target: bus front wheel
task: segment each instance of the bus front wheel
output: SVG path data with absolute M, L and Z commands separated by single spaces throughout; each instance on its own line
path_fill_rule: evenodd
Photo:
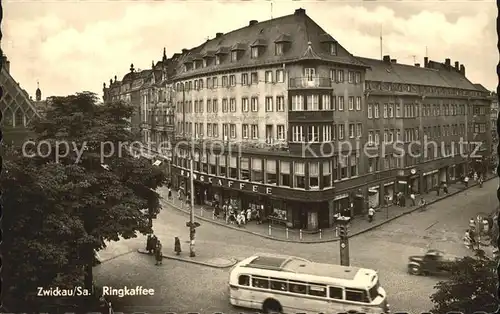
M 267 299 L 263 304 L 263 312 L 266 313 L 270 314 L 273 313 L 282 313 L 282 309 L 281 305 L 277 300 L 273 299 Z

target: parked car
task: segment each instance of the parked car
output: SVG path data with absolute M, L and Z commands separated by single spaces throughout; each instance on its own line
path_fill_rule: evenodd
M 432 249 L 427 251 L 425 255 L 421 256 L 410 256 L 408 264 L 408 273 L 414 275 L 433 275 L 446 273 L 450 271 L 450 264 L 458 259 L 458 257 L 452 255 L 446 254 L 441 251 Z

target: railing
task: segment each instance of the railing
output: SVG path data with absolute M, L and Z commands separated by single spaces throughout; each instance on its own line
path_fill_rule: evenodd
M 310 76 L 312 77 L 302 77 L 290 78 L 289 88 L 331 88 L 332 86 L 332 82 L 330 78 L 318 77 Z

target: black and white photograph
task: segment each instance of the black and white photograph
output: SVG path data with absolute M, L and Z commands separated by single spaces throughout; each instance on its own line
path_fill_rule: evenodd
M 385 314 L 394 313 L 492 313 L 500 309 L 497 266 L 499 262 L 498 124 L 498 4 L 493 1 L 294 1 L 290 0 L 212 1 L 65 1 L 7 0 L 2 2 L 0 96 L 1 123 L 2 289 L 2 313 L 316 313 Z

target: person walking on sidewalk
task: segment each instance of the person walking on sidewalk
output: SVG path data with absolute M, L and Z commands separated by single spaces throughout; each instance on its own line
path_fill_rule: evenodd
M 435 188 L 436 190 L 436 196 L 439 196 L 440 194 L 440 186 L 438 185 L 437 184 Z
M 170 200 L 172 199 L 172 192 L 171 187 L 168 187 L 168 194 L 167 199 Z
M 466 175 L 464 179 L 464 184 L 466 188 L 468 187 L 469 179 L 468 175 L 467 177 Z
M 444 182 L 443 185 L 443 190 L 445 194 L 446 194 L 450 193 L 448 191 L 448 187 L 446 182 Z
M 483 185 L 483 177 L 482 176 L 480 177 L 479 178 L 478 180 L 479 186 L 481 189 Z
M 421 211 L 427 210 L 426 209 L 427 203 L 425 199 L 422 196 L 420 203 Z
M 374 217 L 375 211 L 371 205 L 368 211 L 368 219 L 370 223 L 372 222 Z
M 410 197 L 412 201 L 412 206 L 416 206 L 416 197 L 414 193 L 412 192 L 410 195 Z
M 163 254 L 162 253 L 162 245 L 160 241 L 158 240 L 155 250 L 156 265 L 162 265 Z

